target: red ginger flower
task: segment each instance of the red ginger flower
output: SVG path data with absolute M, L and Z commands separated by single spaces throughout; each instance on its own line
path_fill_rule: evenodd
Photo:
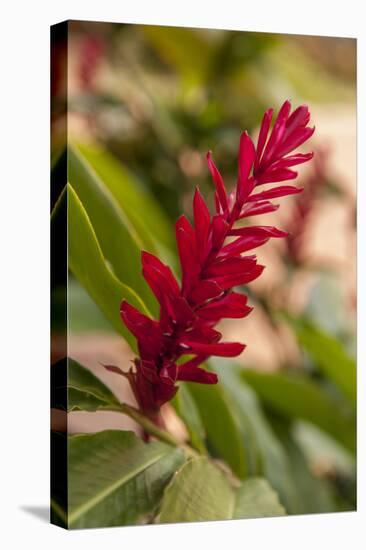
M 272 237 L 285 237 L 287 233 L 270 226 L 234 227 L 238 220 L 278 209 L 269 199 L 300 192 L 299 188 L 292 186 L 280 186 L 255 193 L 256 186 L 292 179 L 298 174 L 288 168 L 312 159 L 312 153 L 286 156 L 310 137 L 315 130 L 307 127 L 310 116 L 307 106 L 300 106 L 290 115 L 290 104 L 287 100 L 281 108 L 271 133 L 269 129 L 273 110 L 268 110 L 264 115 L 256 148 L 246 131 L 240 138 L 237 182 L 235 190 L 228 194 L 223 180 L 209 152 L 207 156 L 208 164 L 215 186 L 216 213 L 212 216 L 198 188 L 195 193 L 193 204 L 194 226 L 183 214 L 176 223 L 176 238 L 181 268 L 181 286 L 170 269 L 151 253 L 142 252 L 143 275 L 160 305 L 159 321 L 151 319 L 126 302 L 122 302 L 120 309 L 122 320 L 138 342 L 139 358 L 135 360 L 135 370 L 124 373 L 115 367 L 109 368 L 127 376 L 141 410 L 158 422 L 160 406 L 174 397 L 178 389 L 176 381 L 189 381 L 207 384 L 217 383 L 217 375 L 198 366 L 210 356 L 235 357 L 246 347 L 241 343 L 221 342 L 222 334 L 213 328 L 222 318 L 244 318 L 251 312 L 246 295 L 232 291 L 233 287 L 249 283 L 261 275 L 264 266 L 258 264 L 256 256 L 243 254 L 262 245 Z M 186 355 L 193 357 L 178 365 L 177 360 Z M 237 237 L 228 243 L 227 237 Z

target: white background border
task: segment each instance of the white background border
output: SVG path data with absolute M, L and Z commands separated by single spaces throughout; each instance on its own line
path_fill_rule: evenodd
M 365 31 L 361 0 L 349 0 L 340 4 L 326 0 L 268 1 L 251 2 L 226 0 L 216 5 L 206 0 L 163 1 L 159 0 L 132 0 L 128 3 L 109 0 L 79 0 L 56 2 L 12 0 L 1 5 L 0 85 L 1 101 L 0 135 L 1 139 L 0 223 L 1 227 L 1 387 L 0 394 L 2 428 L 0 438 L 1 482 L 0 486 L 1 520 L 0 538 L 3 548 L 71 549 L 124 547 L 138 549 L 146 545 L 149 549 L 226 548 L 310 549 L 360 549 L 365 518 L 365 439 L 359 436 L 359 493 L 357 513 L 165 526 L 122 528 L 67 532 L 50 525 L 26 511 L 25 507 L 44 507 L 48 505 L 49 477 L 49 238 L 49 25 L 67 19 L 75 19 L 164 24 L 259 31 L 358 37 L 358 121 L 358 148 L 359 276 L 359 335 L 365 334 L 365 310 L 366 250 L 365 219 L 361 212 L 365 207 L 365 65 Z M 359 435 L 364 431 L 365 401 L 362 390 L 365 386 L 365 377 L 362 371 L 365 360 L 365 337 L 360 336 L 358 349 Z

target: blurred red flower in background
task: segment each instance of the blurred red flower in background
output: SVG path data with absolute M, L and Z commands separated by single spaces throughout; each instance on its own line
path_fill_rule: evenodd
M 330 152 L 323 148 L 318 148 L 314 160 L 311 173 L 306 177 L 304 192 L 295 202 L 292 216 L 288 223 L 289 234 L 286 239 L 287 250 L 290 261 L 296 266 L 300 266 L 307 263 L 307 256 L 306 243 L 308 240 L 307 232 L 312 223 L 312 216 L 320 193 L 327 185 L 327 159 Z
M 291 114 L 291 102 L 285 101 L 270 132 L 273 110 L 269 109 L 264 115 L 256 147 L 246 131 L 241 135 L 238 156 L 238 175 L 235 189 L 229 193 L 209 151 L 207 159 L 215 187 L 216 212 L 212 216 L 198 188 L 195 193 L 193 203 L 194 226 L 183 214 L 176 223 L 176 238 L 181 268 L 181 285 L 170 269 L 151 253 L 142 252 L 143 275 L 160 305 L 159 320 L 151 319 L 126 302 L 122 302 L 120 309 L 122 320 L 138 342 L 139 357 L 127 374 L 116 367 L 105 367 L 128 378 L 140 409 L 157 423 L 161 422 L 159 411 L 161 405 L 173 398 L 178 389 L 176 381 L 189 381 L 214 385 L 218 376 L 199 367 L 210 356 L 235 357 L 245 349 L 244 344 L 236 342 L 221 342 L 222 334 L 213 327 L 223 318 L 245 318 L 252 309 L 247 303 L 247 295 L 233 291 L 233 287 L 249 283 L 260 276 L 265 266 L 258 264 L 255 254 L 244 254 L 264 244 L 271 238 L 286 237 L 287 233 L 271 226 L 256 226 L 234 227 L 238 220 L 276 210 L 279 206 L 272 203 L 271 199 L 301 192 L 301 188 L 285 185 L 257 192 L 256 188 L 260 185 L 294 179 L 298 173 L 289 168 L 312 159 L 312 153 L 288 155 L 312 136 L 314 129 L 307 127 L 310 117 L 307 106 L 300 106 Z M 185 362 L 178 362 L 184 356 L 189 356 Z
M 105 45 L 102 37 L 95 35 L 88 35 L 82 38 L 80 49 L 80 58 L 78 66 L 78 76 L 81 88 L 85 91 L 89 91 L 93 86 L 96 73 L 99 64 L 105 52 Z

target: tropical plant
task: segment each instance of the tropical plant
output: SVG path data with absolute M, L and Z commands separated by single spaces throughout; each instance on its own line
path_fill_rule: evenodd
M 263 270 L 254 256 L 243 254 L 287 233 L 272 226 L 246 225 L 251 216 L 276 210 L 272 198 L 298 193 L 301 189 L 286 184 L 258 192 L 258 186 L 290 180 L 298 175 L 290 168 L 312 159 L 312 154 L 292 152 L 312 135 L 307 106 L 300 106 L 291 113 L 290 102 L 284 103 L 271 130 L 272 109 L 265 112 L 256 146 L 246 132 L 240 138 L 238 176 L 235 189 L 229 193 L 210 153 L 206 156 L 215 187 L 215 212 L 213 216 L 200 192 L 196 190 L 193 205 L 194 227 L 184 215 L 176 223 L 176 238 L 182 281 L 175 276 L 175 251 L 168 218 L 159 204 L 109 152 L 73 143 L 54 165 L 54 173 L 60 173 L 60 163 L 67 163 L 68 183 L 56 199 L 52 214 L 52 231 L 59 232 L 67 215 L 69 281 L 81 284 L 112 328 L 124 338 L 136 354 L 132 367 L 109 365 L 103 367 L 129 380 L 137 407 L 122 402 L 98 377 L 71 357 L 54 364 L 52 408 L 69 411 L 111 411 L 130 416 L 143 430 L 139 433 L 112 429 L 92 434 L 69 435 L 55 431 L 52 436 L 54 455 L 62 458 L 66 447 L 68 475 L 63 484 L 54 479 L 52 506 L 53 522 L 72 528 L 149 523 L 243 518 L 350 509 L 354 508 L 355 400 L 355 363 L 343 344 L 308 320 L 281 314 L 293 329 L 306 356 L 308 368 L 268 374 L 242 368 L 231 359 L 243 352 L 244 344 L 221 342 L 221 333 L 214 328 L 222 318 L 244 318 L 251 310 L 245 294 L 232 290 L 259 277 Z M 333 476 L 317 476 L 310 464 L 315 443 L 342 464 Z M 188 434 L 184 442 L 166 429 L 161 411 L 162 406 L 173 406 Z

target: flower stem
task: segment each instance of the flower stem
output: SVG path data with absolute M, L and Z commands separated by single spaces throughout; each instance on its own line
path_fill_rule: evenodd
M 121 402 L 120 407 L 121 412 L 125 414 L 137 422 L 141 426 L 143 427 L 144 431 L 154 436 L 160 440 L 170 445 L 177 447 L 183 447 L 186 452 L 191 456 L 199 456 L 199 454 L 192 448 L 188 445 L 184 444 L 183 445 L 173 436 L 165 430 L 160 428 L 135 408 L 131 406 Z

